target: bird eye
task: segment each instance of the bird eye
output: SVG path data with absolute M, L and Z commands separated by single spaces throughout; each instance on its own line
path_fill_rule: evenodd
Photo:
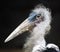
M 35 23 L 37 24 L 41 22 L 42 21 L 44 21 L 44 17 L 40 14 L 39 14 L 35 16 L 36 18 Z
M 39 15 L 35 16 L 39 18 L 41 15 L 42 14 L 37 14 Z

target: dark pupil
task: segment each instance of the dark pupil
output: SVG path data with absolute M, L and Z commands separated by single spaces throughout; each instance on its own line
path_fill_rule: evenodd
M 34 21 L 35 21 L 37 16 L 38 18 L 42 15 L 40 14 L 36 15 L 35 14 L 34 18 L 31 19 Z
M 35 17 L 40 17 L 42 15 L 40 14 L 39 14 Z

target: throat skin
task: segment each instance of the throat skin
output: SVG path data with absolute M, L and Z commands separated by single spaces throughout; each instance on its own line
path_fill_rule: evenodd
M 33 52 L 33 51 L 36 46 L 40 46 L 41 51 L 43 49 L 44 50 L 46 46 L 46 42 L 43 36 L 41 36 L 35 35 L 35 36 L 31 34 L 30 38 L 27 38 L 26 43 L 24 45 L 24 52 Z M 40 34 L 39 33 L 39 35 L 40 35 Z M 31 37 L 32 36 L 34 37 Z

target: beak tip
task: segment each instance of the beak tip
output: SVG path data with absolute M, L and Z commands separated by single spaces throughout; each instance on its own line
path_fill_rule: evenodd
M 8 42 L 10 40 L 6 39 L 5 39 L 4 43 Z
M 8 41 L 6 40 L 3 42 L 6 43 Z

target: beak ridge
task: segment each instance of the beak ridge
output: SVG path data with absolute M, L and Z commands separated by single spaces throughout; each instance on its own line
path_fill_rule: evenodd
M 31 25 L 30 24 L 27 18 L 26 20 L 19 25 L 12 33 L 8 36 L 4 42 L 6 43 L 7 42 L 11 40 L 20 34 L 24 32 L 30 30 L 27 28 Z

